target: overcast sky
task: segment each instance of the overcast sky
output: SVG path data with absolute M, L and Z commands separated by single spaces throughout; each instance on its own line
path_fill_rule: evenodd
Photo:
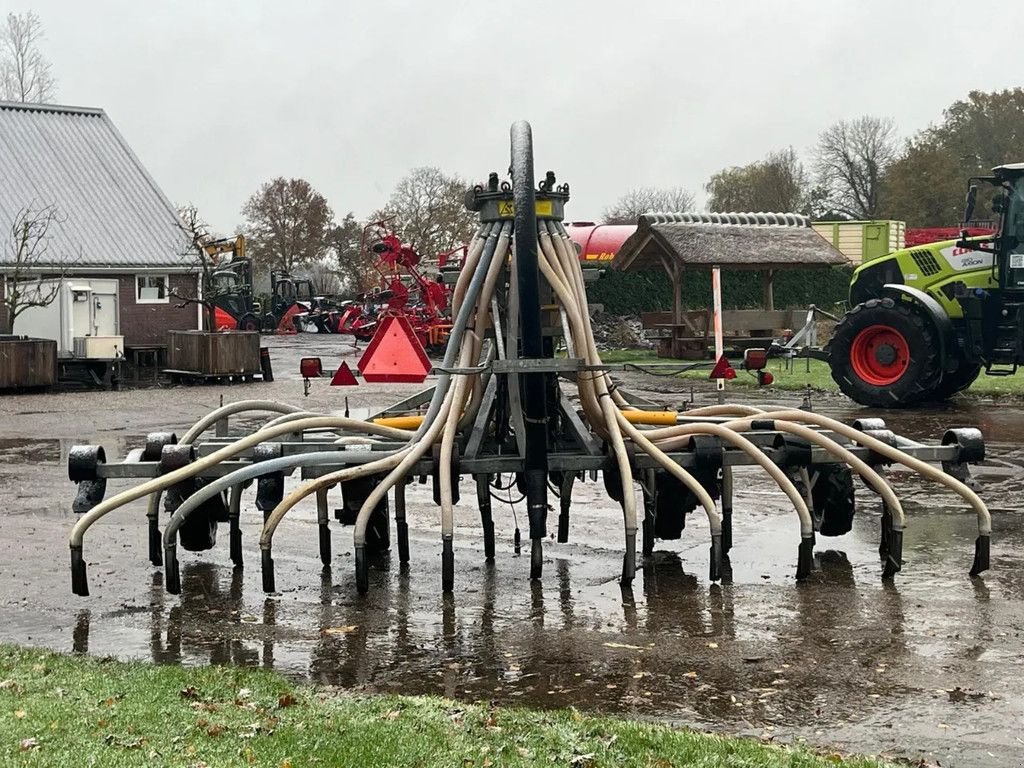
M 516 118 L 533 123 L 538 173 L 550 168 L 572 187 L 569 219 L 591 219 L 629 187 L 679 185 L 700 194 L 710 174 L 725 166 L 746 163 L 789 144 L 806 155 L 820 130 L 835 120 L 870 113 L 895 117 L 904 136 L 939 119 L 944 108 L 973 89 L 991 90 L 1024 85 L 1024 2 L 973 3 L 902 0 L 808 0 L 804 2 L 651 0 L 431 1 L 266 0 L 17 0 L 6 9 L 39 13 L 46 29 L 43 47 L 58 80 L 58 102 L 104 108 L 173 202 L 195 202 L 214 228 L 230 232 L 241 221 L 240 208 L 261 183 L 277 175 L 305 177 L 326 196 L 338 217 L 351 210 L 363 216 L 384 202 L 395 182 L 411 167 L 431 164 L 476 180 L 508 167 L 508 126 Z M 1001 39 L 1011 40 L 1010 49 L 995 49 Z

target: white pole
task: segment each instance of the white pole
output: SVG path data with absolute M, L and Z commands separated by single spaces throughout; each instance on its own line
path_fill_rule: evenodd
M 715 343 L 715 352 L 716 362 L 721 359 L 724 351 L 722 320 L 721 283 L 720 267 L 713 267 L 712 272 L 713 316 Z M 721 392 L 725 387 L 725 380 L 720 378 L 716 380 L 717 390 Z

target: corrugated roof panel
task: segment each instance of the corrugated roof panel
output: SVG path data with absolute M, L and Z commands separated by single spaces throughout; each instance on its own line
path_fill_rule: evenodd
M 195 259 L 187 255 L 188 239 L 180 228 L 178 213 L 150 177 L 102 110 L 68 107 L 0 103 L 0 231 L 7 232 L 19 211 L 28 206 L 56 205 L 61 220 L 53 226 L 47 257 L 63 265 L 71 263 L 87 267 L 189 267 Z M 0 250 L 0 266 L 6 255 Z

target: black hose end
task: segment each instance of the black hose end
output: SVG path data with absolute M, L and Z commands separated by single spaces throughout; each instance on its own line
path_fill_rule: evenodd
M 903 534 L 902 530 L 890 530 L 888 533 L 888 553 L 886 557 L 882 575 L 883 579 L 890 580 L 902 569 L 902 556 Z
M 518 556 L 521 554 L 521 534 L 520 530 L 517 526 L 514 531 L 513 541 L 514 549 L 514 554 Z
M 89 596 L 86 565 L 81 546 L 72 546 L 70 551 L 71 555 L 71 564 L 72 590 L 75 595 L 85 597 Z
M 237 519 L 231 520 L 231 527 L 229 533 L 229 542 L 230 558 L 234 566 L 240 568 L 244 567 L 244 559 L 242 549 L 242 533 L 240 528 L 237 524 Z
M 731 551 L 733 544 L 733 539 L 732 510 L 725 510 L 722 516 L 722 549 L 723 555 L 727 555 Z
M 892 516 L 887 506 L 884 506 L 880 522 L 880 533 L 879 556 L 884 559 L 888 557 L 889 551 L 890 536 L 892 531 Z
M 262 586 L 264 593 L 274 593 L 276 589 L 274 566 L 271 549 L 263 549 L 261 553 Z
M 531 557 L 530 580 L 541 580 L 543 567 L 543 539 L 539 538 L 531 539 Z
M 796 581 L 802 581 L 809 577 L 813 569 L 813 555 L 815 542 L 813 536 L 809 536 L 801 539 L 799 547 L 796 577 Z
M 181 593 L 181 585 L 179 563 L 176 554 L 176 549 L 175 545 L 170 545 L 165 548 L 165 588 L 168 593 L 177 595 Z
M 319 524 L 319 551 L 321 562 L 324 567 L 330 567 L 332 556 L 331 533 L 327 522 L 323 522 Z
M 398 544 L 399 560 L 401 564 L 406 564 L 410 561 L 408 532 L 409 530 L 408 523 L 403 520 L 396 522 L 396 531 Z
M 620 584 L 624 587 L 631 585 L 635 577 L 636 567 L 636 535 L 626 535 L 626 547 L 623 559 L 623 566 Z
M 453 543 L 451 539 L 445 538 L 442 543 L 442 589 L 443 593 L 448 594 L 452 593 L 454 588 L 454 560 Z
M 974 560 L 970 572 L 970 576 L 975 577 L 990 568 L 990 535 L 980 535 L 976 538 Z
M 148 523 L 149 558 L 152 565 L 158 567 L 163 565 L 163 561 L 162 550 L 163 546 L 161 533 L 159 529 L 159 520 L 155 517 L 150 517 Z
M 568 543 L 569 539 L 569 510 L 563 507 L 560 513 L 558 521 L 557 542 L 560 543 Z
M 722 565 L 723 555 L 721 534 L 713 534 L 710 550 L 710 556 L 709 579 L 712 582 L 717 582 L 721 580 L 722 576 Z
M 366 558 L 365 545 L 356 545 L 354 558 L 357 592 L 362 595 L 367 594 L 369 586 L 368 581 L 368 564 Z

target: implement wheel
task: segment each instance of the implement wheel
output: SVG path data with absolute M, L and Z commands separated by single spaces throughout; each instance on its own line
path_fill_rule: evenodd
M 838 324 L 828 348 L 832 377 L 844 393 L 857 402 L 868 406 L 894 408 L 910 406 L 929 399 L 935 394 L 940 375 L 936 351 L 938 347 L 937 333 L 932 323 L 910 304 L 884 298 L 869 300 L 853 308 Z

